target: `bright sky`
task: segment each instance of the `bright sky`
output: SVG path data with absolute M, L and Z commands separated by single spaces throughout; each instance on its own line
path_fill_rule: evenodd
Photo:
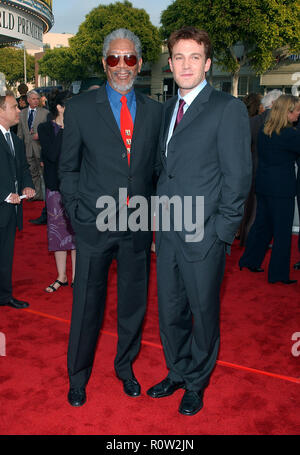
M 77 33 L 79 25 L 85 20 L 85 16 L 94 8 L 101 4 L 105 5 L 116 2 L 113 0 L 53 0 L 53 11 L 55 23 L 50 32 L 59 33 Z M 159 26 L 161 13 L 167 6 L 173 2 L 173 0 L 130 0 L 133 6 L 137 8 L 143 8 L 150 15 L 150 19 L 153 25 Z

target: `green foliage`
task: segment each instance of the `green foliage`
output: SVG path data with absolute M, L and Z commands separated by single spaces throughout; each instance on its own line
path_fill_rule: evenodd
M 92 10 L 86 17 L 85 21 L 81 24 L 78 33 L 70 40 L 70 44 L 75 60 L 76 64 L 82 65 L 98 72 L 102 70 L 102 65 L 101 61 L 102 55 L 102 47 L 105 36 L 117 28 L 127 28 L 137 35 L 141 40 L 143 52 L 143 60 L 150 62 L 154 61 L 159 57 L 160 53 L 161 42 L 157 28 L 151 24 L 149 16 L 144 9 L 133 8 L 132 4 L 126 0 L 125 1 L 107 5 L 100 5 Z
M 64 47 L 60 48 L 51 49 L 46 50 L 44 56 L 39 61 L 39 73 L 43 76 L 49 76 L 52 80 L 56 80 L 65 83 L 71 83 L 72 81 L 79 80 L 85 77 L 87 73 L 86 67 L 75 62 L 74 55 L 73 57 L 72 49 Z
M 214 56 L 223 69 L 233 74 L 238 73 L 241 65 L 249 63 L 257 74 L 263 73 L 275 64 L 274 51 L 284 46 L 288 46 L 291 53 L 299 52 L 300 46 L 300 0 L 176 0 L 162 13 L 161 20 L 162 25 L 161 36 L 167 38 L 172 31 L 187 25 L 193 25 L 207 31 L 211 37 L 214 49 Z M 235 54 L 234 45 L 241 40 L 246 48 L 242 62 L 238 60 Z
M 21 49 L 10 47 L 0 48 L 0 72 L 5 74 L 7 86 L 11 88 L 13 86 L 18 82 L 24 82 L 24 51 Z M 26 53 L 26 71 L 27 81 L 30 82 L 34 80 L 35 66 L 35 62 L 33 57 Z

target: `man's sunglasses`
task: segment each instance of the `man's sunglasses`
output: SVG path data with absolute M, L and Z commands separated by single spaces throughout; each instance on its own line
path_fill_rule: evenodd
M 131 67 L 135 66 L 137 62 L 137 58 L 136 55 L 130 54 L 126 54 L 128 55 L 110 55 L 106 57 L 106 62 L 110 67 L 114 67 L 118 65 L 119 62 L 121 57 L 123 57 L 126 64 Z

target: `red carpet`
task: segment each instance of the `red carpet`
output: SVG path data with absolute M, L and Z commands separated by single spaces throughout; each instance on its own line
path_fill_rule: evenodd
M 0 356 L 0 435 L 7 435 L 225 435 L 240 434 L 291 435 L 300 433 L 300 357 L 294 357 L 291 352 L 294 343 L 291 339 L 294 332 L 300 332 L 300 272 L 292 271 L 291 278 L 299 278 L 296 286 L 268 285 L 266 273 L 254 274 L 244 270 L 240 273 L 237 262 L 242 250 L 235 244 L 231 256 L 227 258 L 227 268 L 222 290 L 221 321 L 221 346 L 218 362 L 204 397 L 204 409 L 194 417 L 181 416 L 177 411 L 183 391 L 179 391 L 169 398 L 154 400 L 146 396 L 146 389 L 167 375 L 159 336 L 155 272 L 155 256 L 153 255 L 149 304 L 144 327 L 142 348 L 134 366 L 134 371 L 142 386 L 142 396 L 135 399 L 125 396 L 120 381 L 115 377 L 113 363 L 116 347 L 116 268 L 112 265 L 104 326 L 100 338 L 92 376 L 87 389 L 87 403 L 81 408 L 72 408 L 67 402 L 68 382 L 66 364 L 66 356 L 73 290 L 68 286 L 53 294 L 46 294 L 43 289 L 56 278 L 54 258 L 47 250 L 46 227 L 29 224 L 28 219 L 39 216 L 42 206 L 40 202 L 24 202 L 24 231 L 17 235 L 14 269 L 14 296 L 31 302 L 27 310 L 17 310 L 6 307 L 1 308 L 0 330 L 6 337 L 6 356 Z M 299 260 L 296 235 L 293 240 L 292 264 Z

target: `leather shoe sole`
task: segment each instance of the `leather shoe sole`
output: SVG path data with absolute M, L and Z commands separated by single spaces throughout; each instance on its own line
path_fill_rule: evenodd
M 283 280 L 281 281 L 269 281 L 270 284 L 275 284 L 277 283 L 286 284 L 288 285 L 297 283 L 297 280 Z
M 29 305 L 29 303 L 24 301 L 18 300 L 14 298 L 11 298 L 8 302 L 2 303 L 0 303 L 0 306 L 9 306 L 16 309 L 23 309 L 28 307 Z
M 177 383 L 172 381 L 168 378 L 167 378 L 162 381 L 149 389 L 147 392 L 148 395 L 153 398 L 159 398 L 166 397 L 171 395 L 177 390 L 181 388 L 184 388 L 184 382 Z
M 122 379 L 123 385 L 123 387 L 125 394 L 131 397 L 137 397 L 141 395 L 141 389 L 140 385 L 136 379 L 137 378 L 132 378 L 128 379 L 125 379 L 127 380 Z
M 179 408 L 179 413 L 190 416 L 197 414 L 202 408 L 203 406 L 203 392 L 201 391 L 198 393 L 194 391 L 190 391 L 186 390 L 184 395 L 181 401 Z
M 75 407 L 79 407 L 85 404 L 86 400 L 86 394 L 85 389 L 70 388 L 68 395 L 68 400 L 69 404 Z

